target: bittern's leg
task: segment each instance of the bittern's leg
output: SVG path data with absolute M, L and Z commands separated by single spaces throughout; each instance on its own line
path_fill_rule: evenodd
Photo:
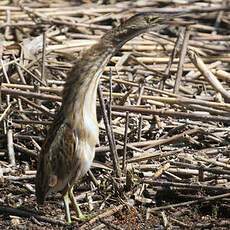
M 64 196 L 63 199 L 64 199 L 64 203 L 65 211 L 67 222 L 69 224 L 71 224 L 71 218 L 69 204 L 70 204 L 69 191 L 67 191 Z
M 73 191 L 74 187 L 74 186 L 73 184 L 69 190 L 69 196 L 71 201 L 73 205 L 73 207 L 75 210 L 77 214 L 78 219 L 82 220 L 80 221 L 85 221 L 87 219 L 82 213 L 79 207 L 79 206 L 76 201 L 74 197 Z

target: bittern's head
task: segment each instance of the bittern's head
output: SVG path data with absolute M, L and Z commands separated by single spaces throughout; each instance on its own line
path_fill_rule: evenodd
M 145 12 L 147 13 L 140 14 L 146 22 L 146 26 L 149 27 L 153 27 L 153 26 L 165 24 L 165 25 L 169 24 L 170 26 L 171 24 L 178 25 L 176 24 L 180 25 L 182 23 L 176 20 L 183 15 L 184 17 L 184 13 L 179 13 L 181 12 L 175 13 L 159 13 Z
M 152 12 L 147 12 L 143 13 L 137 14 L 130 18 L 124 22 L 119 26 L 115 28 L 112 32 L 110 31 L 103 36 L 106 38 L 112 37 L 113 42 L 120 45 L 121 46 L 127 41 L 136 36 L 152 28 L 157 27 L 164 24 L 165 25 L 170 25 L 175 24 L 173 25 L 182 24 L 180 23 L 182 22 L 174 20 L 183 15 L 182 13 L 176 13 L 172 14 L 168 13 L 161 14 Z

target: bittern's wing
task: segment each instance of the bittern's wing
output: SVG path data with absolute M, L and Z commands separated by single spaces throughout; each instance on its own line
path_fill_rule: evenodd
M 58 191 L 62 190 L 67 186 L 74 168 L 75 166 L 76 168 L 75 155 L 78 140 L 77 135 L 71 127 L 65 122 L 65 118 L 61 108 L 48 132 L 48 134 L 43 146 L 40 154 L 37 172 L 36 181 L 36 195 L 39 203 L 43 203 L 44 200 L 49 191 Z
M 53 141 L 56 135 L 56 134 L 64 120 L 64 116 L 63 109 L 62 106 L 55 116 L 54 120 L 49 129 L 42 147 L 42 151 L 41 151 L 40 155 L 46 154 L 48 151 L 49 147 Z

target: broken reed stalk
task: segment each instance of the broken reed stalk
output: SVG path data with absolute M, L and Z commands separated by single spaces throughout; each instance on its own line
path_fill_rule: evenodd
M 121 177 L 121 171 L 120 169 L 118 155 L 115 143 L 113 138 L 112 131 L 112 127 L 109 123 L 109 121 L 105 107 L 105 105 L 102 93 L 99 85 L 98 90 L 98 96 L 102 112 L 104 122 L 107 135 L 110 148 L 111 152 L 111 158 L 112 158 L 115 175 L 118 177 Z
M 43 44 L 42 51 L 42 62 L 41 75 L 41 79 L 44 83 L 45 79 L 45 65 L 46 49 L 46 45 L 47 33 L 44 27 L 43 29 L 43 41 L 42 46 Z
M 229 192 L 229 159 L 228 132 L 230 105 L 221 101 L 223 96 L 227 102 L 226 92 L 230 78 L 228 65 L 230 58 L 224 54 L 229 51 L 228 45 L 229 35 L 226 29 L 229 25 L 229 15 L 221 10 L 229 8 L 212 0 L 216 7 L 208 7 L 210 3 L 202 3 L 206 6 L 195 11 L 196 16 L 189 15 L 190 20 L 194 19 L 197 23 L 191 27 L 188 49 L 195 53 L 205 64 L 205 69 L 201 71 L 202 65 L 197 66 L 186 55 L 183 68 L 177 66 L 184 60 L 175 57 L 180 41 L 174 46 L 176 38 L 173 34 L 178 34 L 176 27 L 171 34 L 154 36 L 152 32 L 136 39 L 124 46 L 117 56 L 113 57 L 103 73 L 103 96 L 113 97 L 113 106 L 110 99 L 108 106 L 109 124 L 113 124 L 113 132 L 116 137 L 116 149 L 123 152 L 122 167 L 127 166 L 126 178 L 115 178 L 121 187 L 125 186 L 126 179 L 130 182 L 129 192 L 121 190 L 130 202 L 141 204 L 137 208 L 153 203 L 156 191 L 169 187 L 172 191 L 181 193 L 180 199 L 184 199 L 182 192 L 195 201 L 202 191 L 204 197 L 214 193 Z M 110 22 L 124 17 L 124 11 L 142 12 L 150 9 L 161 12 L 168 9 L 185 11 L 178 2 L 179 7 L 171 6 L 156 8 L 161 2 L 151 2 L 146 5 L 133 3 L 131 7 L 124 2 L 117 5 L 99 5 L 87 8 L 65 4 L 56 2 L 55 12 L 52 4 L 48 7 L 42 3 L 34 5 L 30 13 L 27 8 L 22 11 L 16 6 L 0 6 L 7 13 L 0 16 L 1 29 L 8 40 L 0 39 L 0 55 L 3 61 L 0 67 L 4 81 L 1 86 L 1 117 L 2 130 L 6 130 L 6 118 L 12 118 L 12 134 L 14 141 L 13 146 L 16 154 L 20 152 L 20 158 L 25 159 L 29 169 L 18 176 L 14 176 L 15 170 L 6 159 L 8 155 L 7 146 L 7 132 L 1 135 L 1 151 L 0 180 L 4 179 L 8 183 L 7 192 L 13 188 L 9 185 L 29 187 L 34 182 L 35 173 L 27 175 L 28 170 L 35 171 L 33 162 L 37 159 L 38 151 L 36 145 L 31 139 L 32 137 L 40 145 L 44 140 L 45 128 L 51 124 L 53 115 L 62 100 L 60 96 L 66 76 L 66 72 L 72 65 L 66 55 L 73 51 L 77 56 L 80 51 L 95 43 L 110 26 Z M 116 219 L 117 215 L 111 217 L 118 210 L 110 206 L 119 204 L 113 192 L 113 187 L 107 179 L 115 167 L 106 156 L 108 152 L 113 153 L 106 139 L 100 147 L 96 147 L 96 155 L 106 163 L 96 162 L 95 178 L 91 175 L 95 184 L 105 182 L 110 185 L 105 189 L 100 185 L 101 193 L 109 194 L 107 198 L 93 195 L 89 207 L 95 210 L 99 205 L 104 215 L 100 216 L 109 225 L 108 217 Z M 48 41 L 44 59 L 44 52 L 36 54 L 34 60 L 23 60 L 23 46 L 11 45 L 18 44 L 29 35 L 41 33 L 42 21 L 52 25 L 46 35 Z M 159 216 L 164 219 L 164 225 L 180 228 L 191 226 L 189 221 L 185 224 L 177 219 L 176 212 L 183 218 L 183 211 L 190 213 L 189 203 L 185 203 L 183 209 L 165 212 L 161 212 Z M 42 80 L 39 73 L 44 76 L 39 63 L 47 67 L 47 86 L 39 85 L 39 92 L 34 91 L 33 81 Z M 173 93 L 177 74 L 185 77 L 181 79 L 181 84 L 177 84 L 179 96 Z M 228 198 L 222 198 L 221 202 L 215 204 L 222 209 L 228 205 Z M 201 126 L 204 132 L 191 134 L 184 132 Z M 200 216 L 199 226 L 207 227 L 209 223 Z M 129 114 L 130 135 L 126 136 L 127 114 Z M 166 78 L 163 90 L 157 89 L 162 78 Z M 186 5 L 186 11 L 194 11 L 194 3 Z M 136 177 L 141 175 L 144 181 L 132 184 Z M 111 82 L 108 75 L 113 73 L 113 94 L 111 90 Z M 145 79 L 138 94 L 139 78 Z M 35 222 L 41 221 L 44 226 L 47 220 L 33 217 Z M 143 187 L 152 195 L 150 200 L 143 192 Z M 18 195 L 23 200 L 30 200 L 25 193 Z M 18 216 L 18 213 L 3 210 L 5 214 Z M 91 222 L 96 230 L 98 218 L 94 218 Z M 156 114 L 161 120 L 156 124 L 152 117 Z M 80 189 L 78 199 L 88 192 Z M 213 226 L 221 221 L 219 217 L 211 222 Z M 119 217 L 126 210 L 121 205 Z M 141 130 L 141 121 L 137 122 L 140 115 L 143 119 Z M 155 183 L 148 187 L 148 180 Z M 208 11 L 214 12 L 209 14 L 199 13 Z M 81 227 L 89 228 L 86 222 Z M 17 103 L 14 98 L 18 98 L 22 101 Z M 148 178 L 156 176 L 157 181 Z M 39 99 L 37 105 L 33 99 Z M 16 160 L 16 167 L 21 162 Z M 11 97 L 6 100 L 7 93 Z M 115 108 L 121 104 L 123 108 Z M 38 24 L 31 20 L 37 19 Z M 177 136 L 181 142 L 176 141 Z M 112 141 L 115 146 L 113 135 Z
M 184 206 L 188 206 L 200 203 L 208 202 L 217 200 L 229 197 L 230 195 L 230 193 L 224 193 L 226 194 L 216 195 L 217 196 L 204 197 L 200 199 L 190 201 L 174 204 L 162 206 L 153 208 L 149 208 L 148 211 L 150 212 L 154 212 L 162 210 L 171 209 Z
M 175 84 L 174 88 L 173 93 L 178 94 L 179 90 L 179 87 L 181 83 L 181 80 L 183 71 L 183 67 L 187 50 L 189 40 L 190 32 L 188 27 L 187 27 L 183 29 L 181 33 L 182 37 L 184 37 L 182 45 L 180 52 L 178 67 L 177 73 L 176 76 Z
M 8 128 L 7 133 L 7 146 L 9 158 L 10 165 L 15 166 L 16 166 L 15 153 L 14 149 L 13 136 L 13 130 L 10 128 Z
M 228 103 L 230 100 L 230 93 L 224 88 L 220 82 L 210 70 L 206 66 L 201 58 L 196 55 L 194 51 L 189 50 L 188 54 L 189 54 L 190 59 L 193 63 L 198 69 L 201 73 L 207 80 L 217 92 L 221 93 L 221 94 L 227 101 Z
M 126 106 L 128 107 L 118 106 L 116 105 L 111 108 L 115 111 L 125 112 L 128 111 L 134 113 L 150 114 L 154 115 L 158 115 L 162 117 L 167 117 L 169 116 L 174 118 L 189 119 L 197 121 L 210 121 L 223 122 L 227 124 L 229 124 L 230 122 L 229 118 L 224 116 L 214 116 L 206 114 L 200 113 L 189 113 L 173 111 L 169 111 L 157 110 L 141 108 L 133 106 Z
M 122 170 L 125 172 L 126 172 L 127 162 L 126 163 L 127 155 L 127 147 L 128 137 L 128 133 L 129 117 L 129 112 L 126 112 L 125 123 L 124 141 L 123 152 L 122 166 Z

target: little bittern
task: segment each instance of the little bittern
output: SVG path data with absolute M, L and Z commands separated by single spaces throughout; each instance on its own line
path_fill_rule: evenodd
M 83 217 L 74 199 L 72 189 L 74 182 L 83 176 L 89 169 L 95 156 L 95 146 L 98 142 L 98 137 L 99 131 L 96 116 L 96 95 L 99 79 L 104 68 L 112 57 L 121 46 L 129 40 L 138 35 L 157 25 L 171 22 L 175 15 L 166 14 L 162 15 L 157 15 L 154 13 L 143 13 L 132 17 L 119 26 L 107 32 L 97 43 L 83 53 L 81 57 L 75 63 L 66 80 L 63 92 L 63 100 L 62 105 L 54 120 L 49 130 L 41 151 L 37 170 L 36 183 L 36 195 L 38 203 L 43 203 L 47 196 L 52 193 L 58 192 L 62 192 L 66 211 L 67 221 L 71 222 L 69 207 L 70 200 L 77 212 L 79 218 Z

